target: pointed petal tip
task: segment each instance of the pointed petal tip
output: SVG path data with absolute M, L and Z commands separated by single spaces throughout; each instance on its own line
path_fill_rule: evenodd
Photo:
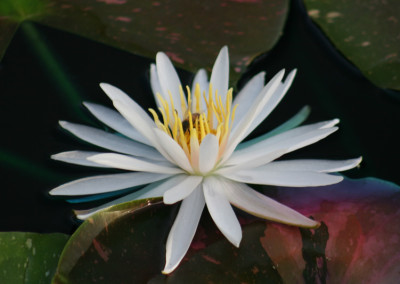
M 297 69 L 295 68 L 296 69 L 291 70 L 288 75 L 286 79 L 287 80 L 289 79 L 290 81 L 294 81 L 293 80 L 297 73 Z
M 174 271 L 176 267 L 167 267 L 167 264 L 165 267 L 161 272 L 162 274 L 167 275 Z
M 86 101 L 83 101 L 82 103 L 85 107 L 89 109 L 89 108 L 94 104 Z
M 59 160 L 62 155 L 62 153 L 56 153 L 58 154 L 54 154 L 49 157 L 54 160 Z
M 99 85 L 104 91 L 104 88 L 107 88 L 111 86 L 110 84 L 104 82 L 100 82 L 102 83 L 99 83 Z
M 60 120 L 59 123 L 60 126 L 64 128 L 69 124 L 67 121 Z
M 285 73 L 285 69 L 281 69 L 278 73 L 275 74 L 271 80 L 271 81 L 273 80 L 277 80 L 281 82 L 283 78 Z
M 233 245 L 237 248 L 239 248 L 241 241 L 241 237 L 240 239 L 235 241 L 236 242 L 232 242 Z
M 100 87 L 106 94 L 110 99 L 113 99 L 114 95 L 113 97 L 113 89 L 115 89 L 117 88 L 107 83 L 103 83 L 103 82 L 99 84 Z
M 358 168 L 359 168 L 361 163 L 363 159 L 363 157 L 361 156 L 359 157 L 351 160 L 353 160 L 352 166 L 351 168 L 357 167 Z
M 163 52 L 159 51 L 158 53 L 157 51 L 156 58 L 156 64 L 154 65 L 159 65 L 161 63 L 162 65 L 162 62 L 169 61 L 170 63 L 170 60 L 168 56 L 168 55 Z

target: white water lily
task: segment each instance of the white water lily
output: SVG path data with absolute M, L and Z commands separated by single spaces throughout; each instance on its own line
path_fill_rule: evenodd
M 290 120 L 271 132 L 246 142 L 242 142 L 270 113 L 282 99 L 293 81 L 296 71 L 291 71 L 283 82 L 284 71 L 279 72 L 264 87 L 264 73 L 256 74 L 233 99 L 232 89 L 228 89 L 229 67 L 228 49 L 224 46 L 217 57 L 209 82 L 204 69 L 196 74 L 192 87 L 183 89 L 178 76 L 171 62 L 163 52 L 157 54 L 156 65 L 151 65 L 151 85 L 158 107 L 158 112 L 150 108 L 153 118 L 120 89 L 104 83 L 99 84 L 112 101 L 118 112 L 96 104 L 88 103 L 84 104 L 93 115 L 120 134 L 114 134 L 90 127 L 61 121 L 61 126 L 81 139 L 114 152 L 108 153 L 73 151 L 52 155 L 53 159 L 86 166 L 116 168 L 131 172 L 83 178 L 60 186 L 51 191 L 51 195 L 83 195 L 105 193 L 133 187 L 143 187 L 136 191 L 93 209 L 76 212 L 79 218 L 84 219 L 98 211 L 112 205 L 133 200 L 162 196 L 165 204 L 171 204 L 182 201 L 178 214 L 168 237 L 166 248 L 166 263 L 163 273 L 170 273 L 177 267 L 189 248 L 205 205 L 215 223 L 225 237 L 235 246 L 239 246 L 242 236 L 241 228 L 231 204 L 253 215 L 281 223 L 310 228 L 318 227 L 318 223 L 254 190 L 246 184 L 259 184 L 298 187 L 321 186 L 340 182 L 344 178 L 330 173 L 351 169 L 360 163 L 361 158 L 340 161 L 318 160 L 286 160 L 274 161 L 285 154 L 319 141 L 337 130 L 337 119 L 298 127 L 308 117 L 308 108 L 304 108 Z

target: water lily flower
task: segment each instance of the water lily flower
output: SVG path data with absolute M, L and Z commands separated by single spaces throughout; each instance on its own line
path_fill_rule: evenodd
M 61 126 L 82 140 L 112 151 L 108 153 L 79 151 L 64 152 L 52 156 L 53 159 L 86 166 L 115 168 L 127 171 L 123 173 L 97 176 L 75 180 L 51 190 L 51 195 L 80 195 L 103 194 L 134 187 L 139 189 L 96 208 L 77 212 L 78 218 L 85 219 L 95 212 L 112 205 L 128 201 L 162 196 L 164 204 L 172 204 L 182 201 L 179 211 L 168 237 L 166 245 L 166 262 L 163 273 L 170 273 L 176 268 L 186 253 L 193 238 L 205 205 L 217 227 L 232 244 L 238 247 L 242 237 L 241 227 L 231 205 L 259 217 L 286 224 L 310 228 L 315 228 L 320 224 L 252 189 L 248 184 L 256 184 L 298 187 L 323 186 L 340 182 L 344 177 L 333 173 L 350 169 L 358 165 L 362 158 L 337 161 L 323 160 L 275 160 L 288 153 L 321 140 L 337 130 L 338 119 L 300 126 L 308 115 L 308 108 L 304 108 L 295 116 L 273 131 L 255 139 L 242 142 L 271 112 L 282 99 L 293 81 L 296 71 L 291 71 L 283 82 L 284 71 L 279 72 L 264 86 L 264 72 L 254 76 L 234 98 L 232 89 L 228 89 L 229 69 L 228 48 L 223 46 L 216 60 L 209 81 L 205 70 L 199 70 L 195 76 L 192 88 L 183 88 L 179 78 L 169 58 L 160 51 L 156 57 L 156 65 L 151 65 L 150 74 L 151 83 L 158 109 L 147 112 L 120 89 L 105 83 L 100 84 L 118 112 L 103 106 L 91 103 L 83 103 L 93 115 L 110 128 L 116 130 L 116 134 L 86 126 L 67 122 L 60 122 Z

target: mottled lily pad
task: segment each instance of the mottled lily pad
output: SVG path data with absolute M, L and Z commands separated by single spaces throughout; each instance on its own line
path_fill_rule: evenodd
M 164 0 L 160 1 L 92 0 L 5 0 L 0 6 L 0 40 L 0 56 L 3 54 L 17 23 L 28 19 L 67 31 L 135 53 L 153 58 L 156 52 L 161 50 L 166 52 L 178 66 L 192 71 L 200 67 L 211 67 L 218 50 L 224 45 L 229 45 L 232 65 L 233 75 L 236 79 L 253 57 L 272 48 L 280 36 L 286 19 L 288 8 L 288 0 L 255 1 L 235 0 L 213 1 L 178 1 Z
M 396 0 L 380 1 L 369 0 L 361 1 L 346 0 L 342 1 L 326 0 L 327 1 L 304 0 L 307 9 L 310 16 L 321 28 L 339 51 L 361 70 L 363 74 L 375 84 L 381 87 L 400 90 L 400 36 L 399 32 L 400 28 L 400 2 Z
M 93 281 L 108 283 L 228 283 L 324 283 L 328 281 L 332 283 L 361 283 L 367 281 L 374 283 L 393 283 L 400 270 L 400 228 L 396 226 L 386 226 L 386 224 L 395 224 L 400 216 L 400 211 L 397 205 L 400 198 L 400 188 L 392 184 L 373 179 L 347 180 L 337 185 L 318 188 L 293 189 L 272 187 L 264 190 L 284 203 L 288 204 L 308 216 L 312 216 L 321 222 L 321 227 L 315 230 L 301 229 L 269 222 L 238 212 L 243 231 L 243 239 L 239 248 L 235 248 L 220 233 L 207 214 L 203 218 L 190 249 L 179 267 L 168 276 L 160 274 L 165 262 L 165 242 L 178 206 L 166 206 L 155 200 L 125 203 L 98 214 L 86 221 L 72 237 L 63 252 L 55 278 L 53 283 L 87 283 Z
M 64 246 L 69 236 L 59 233 L 45 234 L 18 232 L 0 232 L 0 283 L 27 284 L 31 283 L 44 284 L 50 283 L 57 266 L 57 261 Z

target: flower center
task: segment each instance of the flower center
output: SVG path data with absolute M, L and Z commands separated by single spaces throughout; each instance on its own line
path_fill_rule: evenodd
M 159 110 L 162 116 L 162 122 L 153 108 L 149 110 L 152 114 L 157 127 L 166 133 L 180 145 L 190 160 L 192 160 L 194 151 L 198 152 L 199 146 L 204 138 L 209 134 L 215 135 L 219 142 L 219 156 L 223 151 L 231 130 L 237 104 L 232 109 L 232 89 L 228 90 L 224 101 L 217 91 L 213 92 L 212 85 L 209 86 L 208 95 L 205 90 L 202 95 L 199 84 L 195 86 L 194 94 L 192 94 L 188 86 L 186 86 L 187 94 L 187 103 L 182 87 L 180 87 L 180 105 L 183 116 L 183 120 L 179 115 L 174 102 L 171 93 L 169 93 L 169 102 L 158 93 L 157 94 Z

